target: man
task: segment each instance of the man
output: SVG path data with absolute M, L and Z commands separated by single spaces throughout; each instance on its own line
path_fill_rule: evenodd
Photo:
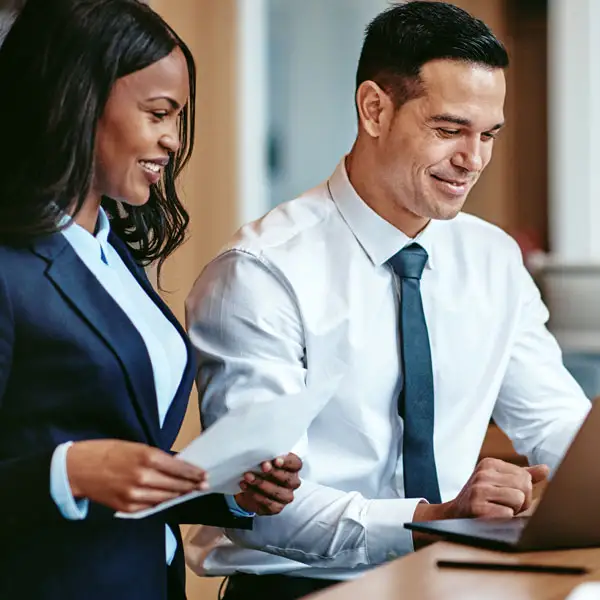
M 309 429 L 300 451 L 304 460 L 303 483 L 294 503 L 271 520 L 257 519 L 252 532 L 229 532 L 232 543 L 215 549 L 204 562 L 207 573 L 231 575 L 226 600 L 260 597 L 297 598 L 408 552 L 425 541 L 403 529 L 404 522 L 472 516 L 513 516 L 531 507 L 532 485 L 554 468 L 589 409 L 589 401 L 562 365 L 559 347 L 544 325 L 549 316 L 523 263 L 517 244 L 501 230 L 461 211 L 469 192 L 491 159 L 495 139 L 504 122 L 506 50 L 485 25 L 457 7 L 436 1 L 395 5 L 369 24 L 358 68 L 356 102 L 360 128 L 354 146 L 328 181 L 240 230 L 227 249 L 203 271 L 187 303 L 190 332 L 200 358 L 199 384 L 204 422 L 212 423 L 233 407 L 302 389 L 328 354 L 348 364 L 339 388 Z M 522 468 L 493 459 L 476 461 L 491 416 L 534 466 Z

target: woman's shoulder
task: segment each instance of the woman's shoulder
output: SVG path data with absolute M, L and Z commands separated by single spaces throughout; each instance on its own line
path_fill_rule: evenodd
M 22 246 L 16 246 L 0 242 L 0 268 L 16 261 L 20 261 L 24 259 L 25 255 L 30 253 L 29 248 Z
M 13 245 L 0 242 L 0 276 L 6 281 L 20 281 L 31 276 L 32 272 L 44 267 L 44 263 L 32 250 L 31 245 Z

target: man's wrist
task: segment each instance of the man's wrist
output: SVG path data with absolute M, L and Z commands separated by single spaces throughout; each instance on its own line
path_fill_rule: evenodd
M 439 504 L 430 504 L 426 502 L 421 502 L 416 506 L 413 518 L 413 522 L 440 520 L 451 518 L 452 503 L 450 502 Z
M 232 514 L 237 517 L 252 518 L 257 514 L 244 506 L 243 498 L 243 494 L 238 494 L 234 496 L 232 495 L 225 495 L 225 499 L 229 509 Z
M 431 504 L 423 501 L 417 505 L 413 515 L 413 522 L 440 520 L 446 519 L 451 517 L 452 506 L 452 502 L 440 504 Z M 412 532 L 413 546 L 415 551 L 441 540 L 436 536 L 421 532 Z

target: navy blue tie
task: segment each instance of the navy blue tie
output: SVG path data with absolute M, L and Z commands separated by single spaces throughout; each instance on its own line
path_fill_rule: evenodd
M 431 503 L 441 503 L 433 445 L 434 419 L 434 392 L 431 354 L 427 326 L 421 297 L 420 282 L 423 271 L 428 259 L 426 250 L 414 242 L 388 260 L 400 281 L 401 303 L 400 332 L 402 343 L 403 386 L 398 401 L 398 411 L 404 422 L 403 445 L 403 461 L 405 496 L 409 498 L 425 498 Z

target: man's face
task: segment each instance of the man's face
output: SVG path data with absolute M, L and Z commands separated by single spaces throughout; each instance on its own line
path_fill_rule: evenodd
M 480 65 L 450 60 L 436 60 L 425 64 L 421 70 L 424 94 L 407 102 L 396 111 L 387 129 L 381 132 L 377 145 L 377 163 L 381 168 L 379 176 L 387 198 L 392 199 L 398 209 L 426 219 L 452 219 L 460 212 L 471 189 L 491 159 L 495 136 L 504 122 L 503 107 L 505 95 L 505 77 L 502 69 L 490 69 Z

